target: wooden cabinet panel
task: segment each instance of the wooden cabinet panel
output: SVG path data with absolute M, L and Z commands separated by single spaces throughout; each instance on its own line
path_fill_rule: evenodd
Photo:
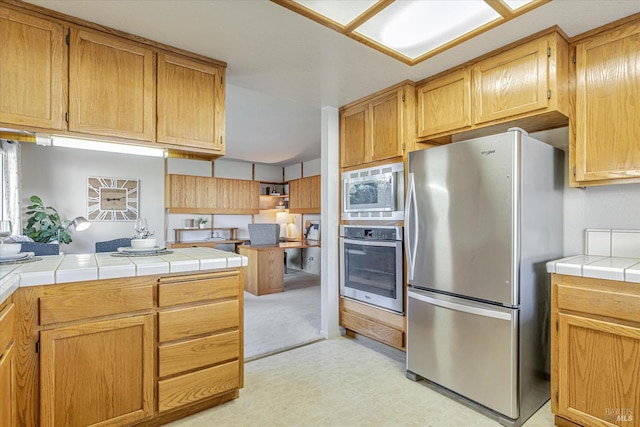
M 97 290 L 90 292 L 79 292 L 72 294 L 48 295 L 40 298 L 40 324 L 43 325 L 87 319 L 104 316 L 146 310 L 150 310 L 153 306 L 153 286 L 149 286 L 118 288 Z
M 404 142 L 412 142 L 415 136 L 415 87 L 413 83 L 404 82 L 375 94 L 368 98 L 341 108 L 340 113 L 340 139 L 341 167 L 344 168 L 401 156 L 404 154 Z
M 289 213 L 320 213 L 321 209 L 321 192 L 320 175 L 313 176 L 289 181 Z
M 574 149 L 575 165 L 575 181 L 572 185 L 587 185 L 613 179 L 620 179 L 614 182 L 638 182 L 640 177 L 640 95 L 640 69 L 638 65 L 640 48 L 640 22 L 636 21 L 579 42 L 576 46 L 575 133 L 575 143 L 569 146 Z
M 165 207 L 172 213 L 231 214 L 251 214 L 258 213 L 259 207 L 259 182 L 255 181 L 217 178 L 170 174 L 165 177 Z
M 471 69 L 464 69 L 430 81 L 417 88 L 417 97 L 418 137 L 428 137 L 444 132 L 458 130 L 472 126 L 471 115 Z
M 191 277 L 187 280 L 180 280 L 172 282 L 160 282 L 158 290 L 158 306 L 161 307 L 225 298 L 238 298 L 240 288 L 238 287 L 239 272 L 235 271 L 228 271 L 230 272 L 215 273 L 207 277 Z
M 366 129 L 370 120 L 368 117 L 369 113 L 368 105 L 366 104 L 352 107 L 340 113 L 340 131 L 341 161 L 341 167 L 348 167 L 366 163 L 368 156 L 368 143 L 367 138 L 368 132 Z
M 0 426 L 7 427 L 12 427 L 17 425 L 16 414 L 16 403 L 15 392 L 16 376 L 14 354 L 14 344 L 4 349 L 0 350 Z
M 558 414 L 567 417 L 571 420 L 585 426 L 608 425 L 626 425 L 622 421 L 632 421 L 640 411 L 640 389 L 639 385 L 640 365 L 640 328 L 560 313 L 558 329 Z
M 163 377 L 212 365 L 234 359 L 238 359 L 239 355 L 240 343 L 239 330 L 171 344 L 165 344 L 160 346 L 158 350 L 159 356 L 159 376 Z
M 635 283 L 631 283 L 553 274 L 552 279 L 551 377 L 552 397 L 552 407 L 558 425 L 565 420 L 587 427 L 609 425 L 638 425 L 636 416 L 640 411 L 640 314 L 640 291 Z
M 346 329 L 349 334 L 358 333 L 384 343 L 403 350 L 405 349 L 405 342 L 406 320 L 405 316 L 400 315 L 365 304 L 341 297 L 339 303 L 340 315 L 339 324 Z
M 403 90 L 399 89 L 383 97 L 373 100 L 370 105 L 371 113 L 371 131 L 370 154 L 369 161 L 375 161 L 387 159 L 403 155 L 402 144 L 402 98 Z
M 15 306 L 12 302 L 0 311 L 0 355 L 10 344 L 14 338 L 15 312 Z
M 67 50 L 65 44 L 65 30 L 60 24 L 0 7 L 0 39 L 2 43 L 0 50 L 0 111 L 0 122 L 17 125 L 32 126 L 48 129 L 65 129 L 64 117 L 67 103 Z
M 125 426 L 151 415 L 153 411 L 154 387 L 154 351 L 153 315 L 147 315 L 66 327 L 41 332 L 41 382 L 40 386 L 41 400 L 41 426 L 83 426 L 96 425 Z
M 252 294 L 257 296 L 281 292 L 284 290 L 284 260 L 283 249 L 277 248 L 266 248 L 254 249 L 245 247 L 241 245 L 238 252 L 248 258 L 248 264 L 245 270 L 244 281 L 244 290 Z
M 158 410 L 162 412 L 171 409 L 195 402 L 199 400 L 228 392 L 241 387 L 239 382 L 240 362 L 234 361 L 225 364 L 164 380 L 158 381 Z
M 224 68 L 174 55 L 159 52 L 158 59 L 158 121 L 157 126 L 158 142 L 217 151 L 220 154 L 224 154 L 224 116 L 225 99 Z
M 240 311 L 238 300 L 227 301 L 191 307 L 165 311 L 158 313 L 158 333 L 159 341 L 163 342 L 195 336 L 238 327 L 240 323 L 239 315 Z
M 548 104 L 548 45 L 547 38 L 541 38 L 521 45 L 480 62 L 473 67 L 474 85 L 474 117 L 475 123 L 483 123 L 503 118 L 546 108 Z
M 153 141 L 155 134 L 155 90 L 154 55 L 153 50 L 118 37 L 71 27 L 69 67 L 69 129 L 75 131 L 91 134 L 113 136 L 149 141 Z

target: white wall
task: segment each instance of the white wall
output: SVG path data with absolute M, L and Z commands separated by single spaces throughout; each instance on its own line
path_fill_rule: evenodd
M 57 209 L 62 218 L 70 220 L 78 216 L 87 216 L 87 180 L 89 176 L 139 179 L 139 201 L 140 217 L 147 218 L 150 230 L 154 231 L 159 244 L 164 244 L 164 159 L 158 158 L 38 145 L 31 143 L 22 143 L 22 193 L 23 213 L 29 204 L 29 197 L 35 194 L 42 198 L 44 203 Z M 62 246 L 61 250 L 67 253 L 80 253 L 95 252 L 95 242 L 133 236 L 135 232 L 131 221 L 103 222 L 94 221 L 86 231 L 78 232 L 71 228 L 71 244 Z M 23 228 L 27 217 L 23 215 Z
M 564 255 L 567 256 L 584 253 L 584 229 L 593 228 L 640 229 L 640 184 L 623 184 L 578 188 L 569 188 L 569 181 L 568 150 L 565 157 L 564 224 Z M 544 132 L 532 133 L 531 136 L 549 143 L 557 147 L 568 148 L 568 128 L 562 128 L 557 130 Z

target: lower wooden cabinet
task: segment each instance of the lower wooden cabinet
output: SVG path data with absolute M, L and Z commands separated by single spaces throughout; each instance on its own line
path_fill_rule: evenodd
M 154 339 L 152 314 L 64 327 L 41 332 L 41 377 L 40 390 L 41 426 L 86 426 L 97 425 L 124 426 L 145 418 L 153 414 L 154 387 L 153 360 Z
M 159 285 L 158 340 L 158 354 L 157 411 L 161 413 L 236 391 L 242 387 L 243 381 L 243 297 L 241 276 L 238 271 L 225 272 L 161 279 Z
M 340 300 L 340 326 L 345 328 L 347 335 L 352 335 L 357 333 L 402 350 L 406 349 L 405 337 L 406 335 L 406 320 L 405 316 L 397 314 L 365 304 L 341 297 Z
M 552 410 L 556 416 L 556 425 L 569 425 L 566 421 L 583 426 L 640 426 L 640 289 L 636 283 L 621 282 L 561 275 L 553 275 L 552 294 Z
M 0 426 L 107 426 L 160 425 L 238 397 L 243 383 L 243 270 L 239 268 L 205 273 L 158 276 L 144 276 L 19 288 L 13 296 L 16 316 L 6 316 L 7 305 L 0 307 Z M 5 327 L 4 318 L 20 320 L 20 327 Z M 15 331 L 15 341 L 11 343 L 6 330 Z
M 14 305 L 10 303 L 0 310 L 0 426 L 7 427 L 17 426 L 16 413 L 15 384 L 16 380 L 15 357 L 15 349 L 13 333 L 14 328 L 15 314 Z

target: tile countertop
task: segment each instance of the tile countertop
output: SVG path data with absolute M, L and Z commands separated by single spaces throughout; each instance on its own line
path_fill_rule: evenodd
M 559 274 L 621 281 L 640 283 L 640 258 L 603 256 L 593 255 L 578 255 L 547 262 L 546 264 L 547 272 Z
M 42 260 L 20 264 L 10 264 L 0 265 L 0 304 L 19 287 L 43 285 L 114 278 L 220 269 L 246 266 L 248 262 L 247 257 L 230 252 L 204 247 L 194 248 L 172 249 L 173 253 L 154 256 L 115 257 L 108 253 L 73 254 L 63 255 L 41 256 Z

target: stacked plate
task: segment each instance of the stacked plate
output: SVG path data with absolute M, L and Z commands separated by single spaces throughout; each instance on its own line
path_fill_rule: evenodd
M 35 252 L 18 252 L 20 253 L 12 254 L 7 254 L 0 256 L 0 263 L 5 262 L 20 261 L 29 259 L 35 256 Z
M 118 252 L 124 254 L 138 255 L 143 254 L 156 254 L 161 252 L 166 251 L 166 247 L 162 246 L 154 246 L 150 247 L 141 248 L 125 247 L 121 247 L 117 249 Z

